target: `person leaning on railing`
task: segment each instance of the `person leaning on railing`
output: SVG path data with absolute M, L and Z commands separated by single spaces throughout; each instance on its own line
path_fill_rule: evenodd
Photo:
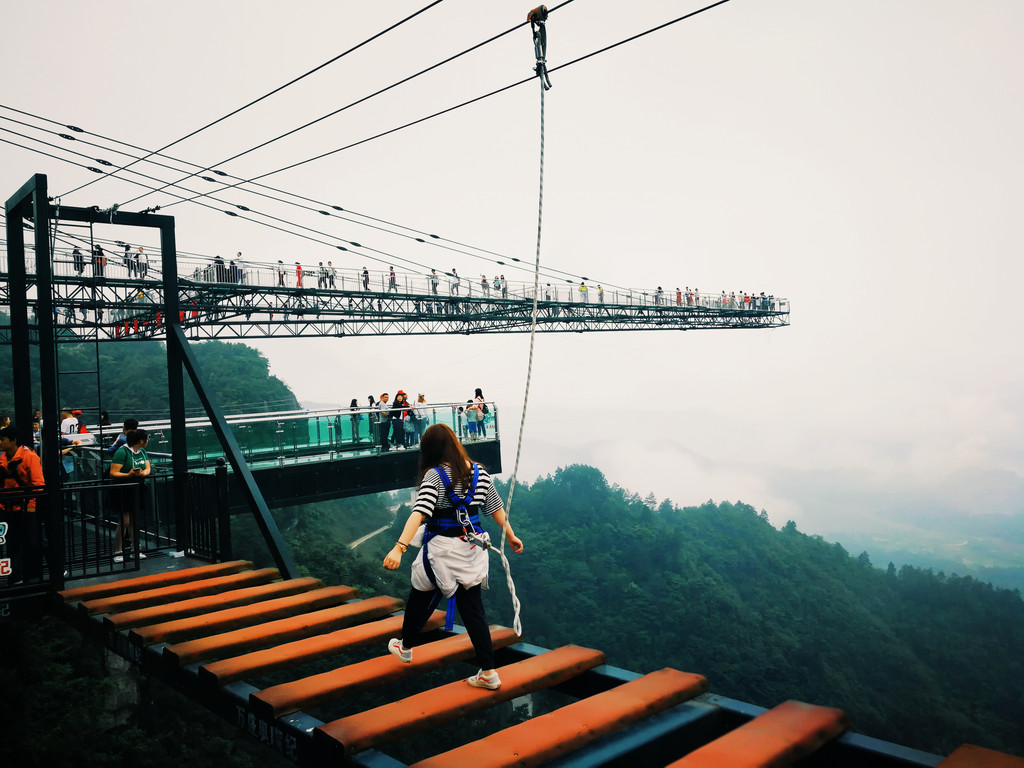
M 123 563 L 124 550 L 131 548 L 133 543 L 138 547 L 138 509 L 144 504 L 144 482 L 151 472 L 151 464 L 146 448 L 148 444 L 148 433 L 143 429 L 136 429 L 126 435 L 126 444 L 117 450 L 111 461 L 110 478 L 117 483 L 133 483 L 136 487 L 131 486 L 119 488 L 112 496 L 113 502 L 118 518 L 115 541 L 114 563 Z M 145 559 L 145 555 L 139 551 L 137 556 L 141 559 Z M 133 537 L 129 540 L 125 534 L 129 533 Z

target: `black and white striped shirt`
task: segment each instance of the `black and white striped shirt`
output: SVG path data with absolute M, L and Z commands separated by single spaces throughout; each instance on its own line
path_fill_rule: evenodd
M 436 468 L 427 471 L 419 487 L 413 511 L 418 512 L 428 518 L 432 517 L 435 511 L 442 513 L 447 510 L 452 510 L 453 506 L 444 488 L 444 484 Z M 483 514 L 490 515 L 503 507 L 502 501 L 493 485 L 492 479 L 488 472 L 481 467 L 474 497 L 468 506 L 473 507 L 480 507 Z M 452 489 L 461 499 L 466 491 L 461 484 L 455 484 Z

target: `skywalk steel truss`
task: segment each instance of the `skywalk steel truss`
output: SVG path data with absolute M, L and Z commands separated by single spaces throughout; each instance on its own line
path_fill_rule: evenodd
M 178 320 L 188 339 L 234 339 L 284 337 L 334 337 L 380 335 L 515 333 L 530 331 L 532 300 L 444 296 L 303 288 L 248 287 L 244 285 L 195 283 L 180 277 L 177 294 Z M 148 340 L 164 337 L 167 313 L 163 281 L 54 275 L 52 279 L 52 310 L 56 342 L 104 340 Z M 622 304 L 539 300 L 537 326 L 538 332 L 570 332 L 774 328 L 789 325 L 788 302 L 764 302 L 760 308 L 744 310 L 723 306 L 693 306 L 674 304 Z M 8 303 L 6 279 L 0 301 Z M 32 304 L 38 318 L 38 304 Z

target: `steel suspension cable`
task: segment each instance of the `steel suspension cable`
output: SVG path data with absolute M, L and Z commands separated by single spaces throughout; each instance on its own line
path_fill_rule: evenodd
M 322 207 L 316 208 L 276 197 L 272 195 L 236 185 L 232 186 L 248 193 L 286 205 L 290 205 L 301 209 L 326 215 L 354 224 L 377 230 L 398 237 L 414 240 L 430 246 L 447 250 L 501 266 L 506 266 L 504 259 L 517 263 L 521 261 L 516 257 L 510 257 L 481 248 L 417 230 L 407 226 L 390 222 L 353 211 L 346 211 L 339 206 L 332 205 L 283 190 L 279 190 L 267 185 L 254 184 L 259 187 L 277 192 L 281 194 L 317 203 Z M 33 130 L 37 130 L 88 146 L 129 156 L 134 158 L 132 154 L 121 149 L 106 146 L 75 137 L 71 135 L 33 125 L 29 123 L 0 115 L 0 120 L 4 120 Z M 20 137 L 29 139 L 66 152 L 88 158 L 101 165 L 110 166 L 114 164 L 100 158 L 96 158 L 31 137 L 25 135 L 9 129 L 0 128 L 2 132 L 12 133 Z M 323 208 L 330 208 L 347 212 L 353 215 L 379 222 L 415 233 L 409 234 L 392 230 L 385 227 L 367 223 L 356 219 L 331 213 Z M 246 206 L 235 204 L 211 196 L 210 192 L 187 198 L 178 194 L 179 202 L 194 202 L 203 197 L 246 211 L 253 211 Z M 146 152 L 146 150 L 110 137 L 103 136 L 71 127 L 71 130 L 79 132 L 140 151 Z M 544 271 L 554 279 L 565 278 L 565 276 L 580 277 L 572 273 L 552 267 L 546 267 Z M 14 111 L 41 120 L 59 125 L 65 125 L 56 121 L 9 107 L 0 104 L 0 107 Z M 182 159 L 168 156 L 163 154 L 151 153 L 150 157 L 154 155 L 182 164 L 200 168 L 201 166 Z M 155 166 L 181 173 L 178 168 L 151 159 L 137 158 Z M 159 190 L 164 190 L 169 186 L 176 186 L 193 195 L 194 191 L 182 186 L 179 182 L 166 184 Z M 162 180 L 143 174 L 136 170 L 128 169 L 128 172 L 142 175 L 158 184 L 163 184 Z M 389 256 L 398 261 L 408 261 L 408 260 L 377 249 L 370 249 Z M 510 268 L 525 271 L 528 267 L 507 264 Z M 322 233 L 329 237 L 337 237 L 346 242 L 352 242 L 338 235 L 333 235 Z M 613 287 L 626 289 L 624 287 L 605 281 L 606 285 Z M 83 166 L 95 172 L 101 172 L 98 168 Z M 152 191 L 158 191 L 153 187 L 147 185 L 141 185 Z M 472 253 L 461 248 L 469 248 L 480 253 Z M 213 181 L 207 177 L 202 177 L 204 181 Z M 489 258 L 481 253 L 499 258 Z M 431 240 L 416 236 L 423 235 Z M 232 187 L 223 187 L 221 191 Z M 258 215 L 266 215 L 257 211 Z M 587 281 L 591 278 L 583 276 Z
M 461 52 L 453 55 L 420 71 L 324 115 L 273 138 L 268 140 L 182 178 L 176 182 L 168 184 L 153 192 L 160 192 L 168 186 L 173 186 L 186 180 L 197 174 L 207 170 L 211 170 L 256 151 L 338 114 L 393 89 L 478 49 L 507 35 L 523 26 L 529 22 L 524 22 L 496 35 Z M 146 193 L 122 203 L 123 207 L 153 193 Z M 225 189 L 237 186 L 237 184 L 231 184 L 213 192 L 219 193 Z
M 444 1 L 435 0 L 426 6 L 340 54 L 254 100 L 170 143 L 141 159 L 146 159 L 150 156 L 176 145 L 260 102 L 309 76 L 386 34 Z M 94 179 L 80 186 L 63 195 L 69 195 L 103 179 Z M 104 175 L 104 179 L 125 169 L 139 160 Z

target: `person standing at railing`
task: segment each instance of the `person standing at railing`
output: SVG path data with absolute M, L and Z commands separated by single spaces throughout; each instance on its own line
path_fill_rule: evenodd
M 353 398 L 350 404 L 350 421 L 353 441 L 358 442 L 360 441 L 359 432 L 359 422 L 364 419 L 363 414 L 358 413 L 359 407 L 357 399 Z M 340 441 L 342 435 L 338 434 L 338 440 Z
M 597 288 L 598 294 L 598 302 L 603 305 L 604 302 L 604 291 L 603 286 L 599 284 Z
M 397 292 L 397 277 L 393 266 L 389 266 L 388 287 L 388 291 L 391 292 L 392 291 Z
M 452 268 L 451 273 L 450 293 L 455 296 L 459 295 L 460 283 L 460 279 L 455 268 Z
M 364 291 L 369 291 L 369 274 L 368 269 L 364 266 L 362 273 L 362 279 Z
M 416 418 L 415 422 L 416 428 L 415 441 L 416 445 L 420 442 L 423 432 L 429 424 L 429 419 L 426 408 L 426 399 L 424 393 L 419 393 L 416 401 L 414 405 Z
M 295 263 L 296 271 L 296 288 L 303 288 L 303 272 L 301 264 L 298 262 Z
M 75 271 L 80 275 L 84 273 L 85 267 L 85 261 L 84 256 L 79 247 L 76 246 L 72 251 L 72 255 Z
M 503 273 L 500 277 L 500 286 L 503 300 L 508 298 L 508 286 L 507 281 Z
M 123 262 L 128 277 L 133 277 L 134 268 L 134 262 L 130 244 L 124 243 Z
M 585 282 L 581 281 L 578 290 L 579 290 L 580 298 L 581 303 L 588 303 L 588 289 Z
M 334 268 L 332 262 L 328 260 L 327 271 L 327 276 L 328 284 L 330 289 L 336 289 L 336 268 Z
M 431 273 L 429 277 L 429 282 L 432 294 L 436 296 L 438 292 L 439 279 L 436 272 L 436 269 L 431 269 Z
M 483 438 L 487 437 L 486 430 L 486 425 L 485 421 L 489 410 L 484 398 L 481 388 L 476 388 L 474 400 L 476 423 L 477 421 L 477 433 L 478 437 Z
M 389 394 L 384 392 L 376 404 L 377 412 L 377 437 L 382 452 L 387 452 L 389 448 L 390 417 Z
M 118 523 L 115 535 L 115 550 L 113 559 L 115 563 L 122 563 L 124 559 L 124 551 L 138 545 L 138 515 L 145 507 L 145 481 L 151 472 L 151 466 L 146 447 L 148 443 L 148 433 L 143 429 L 136 429 L 126 436 L 126 444 L 117 450 L 112 458 L 109 473 L 111 480 L 117 483 L 132 483 L 126 487 L 112 489 L 112 504 L 118 517 Z M 145 555 L 138 550 L 138 559 L 145 559 Z
M 677 287 L 676 290 L 676 304 L 677 306 L 681 306 L 682 302 L 682 294 L 681 290 Z
M 105 275 L 106 258 L 105 253 L 99 243 L 95 243 L 92 251 L 94 275 L 95 278 L 103 279 Z
M 278 265 L 276 269 L 277 279 L 277 287 L 285 287 L 285 272 L 283 266 L 283 262 L 280 260 L 277 261 Z
M 139 427 L 139 423 L 137 419 L 131 418 L 124 419 L 122 433 L 116 439 L 114 443 L 107 449 L 108 454 L 113 456 L 119 448 L 126 444 L 128 435 Z
M 7 524 L 6 540 L 9 557 L 7 563 L 0 559 L 0 575 L 8 575 L 13 583 L 20 583 L 24 578 L 37 579 L 42 576 L 42 564 L 41 527 L 36 516 L 36 498 L 11 498 L 0 502 L 0 513 Z M 21 445 L 17 430 L 11 426 L 0 428 L 0 474 L 3 478 L 4 493 L 0 497 L 44 489 L 45 484 L 40 458 L 30 448 Z
M 398 390 L 396 394 L 393 406 L 390 413 L 392 429 L 391 440 L 393 446 L 398 449 L 404 449 L 406 437 L 405 428 L 405 424 L 408 414 L 407 406 L 409 405 L 406 393 L 402 390 Z

